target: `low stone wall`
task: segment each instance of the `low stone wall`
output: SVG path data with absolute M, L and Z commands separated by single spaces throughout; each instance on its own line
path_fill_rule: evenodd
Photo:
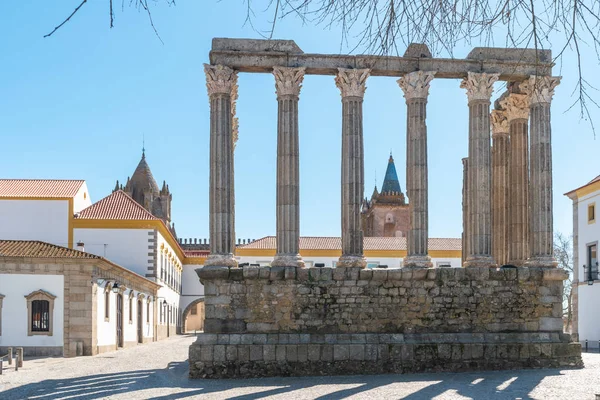
M 190 378 L 244 378 L 268 376 L 297 376 L 423 372 L 430 371 L 448 371 L 564 367 L 582 367 L 580 344 L 570 343 L 568 335 L 553 333 L 535 333 L 493 334 L 278 334 L 200 334 L 196 342 L 189 347 Z
M 246 267 L 242 268 L 206 267 L 197 271 L 205 288 L 205 331 L 190 348 L 190 376 L 195 377 L 231 377 L 320 374 L 323 363 L 327 363 L 326 374 L 364 373 L 540 367 L 581 365 L 580 346 L 562 334 L 562 285 L 567 273 L 561 270 L 527 267 L 511 269 L 475 268 L 372 270 L 349 268 Z

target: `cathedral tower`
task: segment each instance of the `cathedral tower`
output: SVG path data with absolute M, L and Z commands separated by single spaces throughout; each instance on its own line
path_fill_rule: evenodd
M 156 217 L 162 219 L 172 231 L 175 235 L 174 224 L 171 224 L 171 206 L 172 196 L 166 183 L 164 180 L 161 190 L 158 186 L 146 161 L 145 155 L 145 151 L 143 150 L 141 159 L 132 176 L 127 178 L 125 186 L 119 184 L 118 179 L 114 191 L 122 190 L 130 196 L 139 204 Z
M 409 208 L 401 189 L 392 155 L 390 154 L 383 184 L 380 193 L 375 186 L 371 199 L 364 198 L 362 209 L 362 221 L 364 237 L 402 237 L 406 236 L 409 226 Z

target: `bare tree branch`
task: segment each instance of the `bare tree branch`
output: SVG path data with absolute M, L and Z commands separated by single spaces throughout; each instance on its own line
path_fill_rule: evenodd
M 80 9 L 87 1 L 88 0 L 83 0 L 75 9 L 62 23 L 57 26 L 49 33 L 43 36 L 45 37 L 43 38 L 51 36 L 53 34 L 71 19 Z M 112 21 L 111 23 L 111 28 L 112 26 Z

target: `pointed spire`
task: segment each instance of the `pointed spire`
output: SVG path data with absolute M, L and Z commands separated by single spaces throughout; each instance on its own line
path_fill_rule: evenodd
M 167 193 L 168 191 L 167 184 L 166 186 L 166 182 L 167 181 L 163 180 L 163 184 L 162 186 L 161 193 Z
M 390 156 L 381 192 L 383 194 L 392 193 L 397 195 L 402 192 L 395 167 L 394 160 L 392 155 L 390 152 Z
M 119 187 L 119 182 L 117 179 L 115 187 L 113 191 L 114 193 L 114 191 L 118 191 L 120 186 Z
M 372 199 L 373 198 L 379 195 L 378 188 L 377 190 L 377 185 L 375 185 L 372 195 Z
M 142 159 L 145 159 L 145 134 L 143 134 L 143 138 L 142 155 Z

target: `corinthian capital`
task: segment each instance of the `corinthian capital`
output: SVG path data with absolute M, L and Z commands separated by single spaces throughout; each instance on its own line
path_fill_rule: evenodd
M 230 68 L 225 66 L 204 64 L 207 84 L 208 94 L 210 97 L 214 94 L 231 94 L 232 90 L 237 84 L 237 72 Z
M 496 136 L 508 135 L 509 131 L 509 126 L 506 111 L 500 110 L 492 110 L 490 117 L 491 121 L 492 133 L 493 137 Z
M 430 83 L 436 73 L 435 71 L 428 72 L 424 71 L 417 71 L 406 74 L 397 81 L 400 87 L 404 92 L 404 96 L 407 101 L 414 98 L 427 98 L 430 86 Z
M 529 96 L 524 94 L 520 94 L 511 93 L 507 97 L 500 101 L 501 106 L 506 110 L 506 116 L 509 121 L 517 119 L 528 119 L 529 113 Z
M 366 89 L 366 81 L 370 74 L 371 70 L 369 69 L 352 69 L 338 68 L 338 73 L 335 78 L 336 86 L 340 89 L 342 98 L 347 97 L 363 97 Z
M 278 97 L 288 95 L 299 96 L 305 72 L 305 67 L 298 68 L 282 67 L 273 67 L 273 74 L 275 78 L 276 93 Z
M 460 87 L 466 89 L 469 102 L 481 100 L 490 101 L 493 89 L 493 85 L 499 78 L 499 74 L 479 73 L 468 72 L 468 76 L 462 80 Z
M 530 96 L 529 100 L 531 104 L 546 103 L 551 103 L 554 94 L 554 90 L 559 83 L 560 83 L 561 77 L 537 76 L 530 76 L 529 79 L 520 84 L 520 90 Z

